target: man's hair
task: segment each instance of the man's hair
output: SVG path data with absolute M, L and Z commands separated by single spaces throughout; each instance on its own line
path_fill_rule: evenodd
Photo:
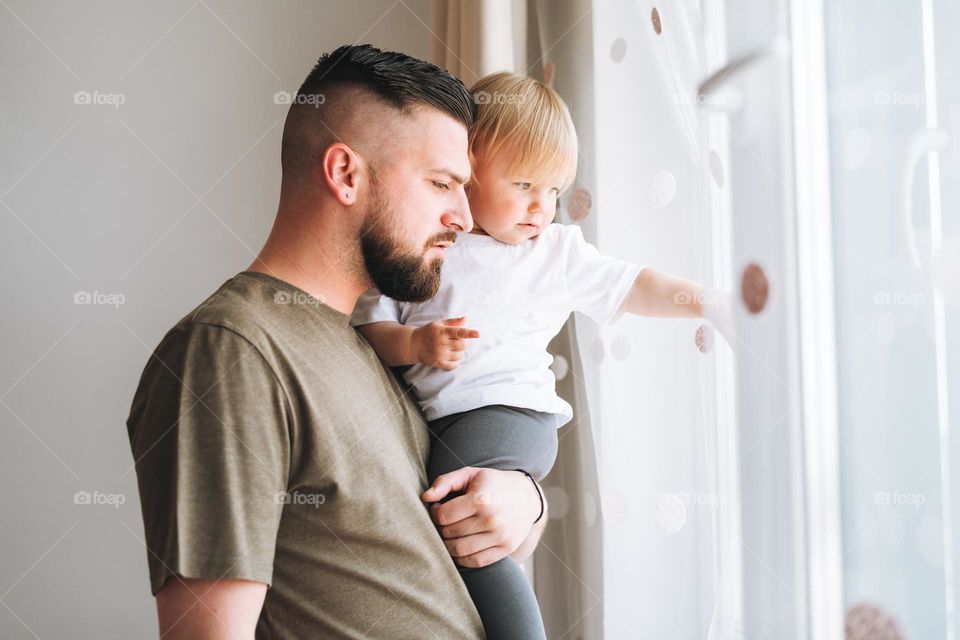
M 475 163 L 486 163 L 498 158 L 508 158 L 509 171 L 522 173 L 532 178 L 560 177 L 562 184 L 557 185 L 562 191 L 572 185 L 576 175 L 578 155 L 577 135 L 567 106 L 553 88 L 533 78 L 510 72 L 497 72 L 480 79 L 470 90 L 478 106 L 475 125 L 469 131 L 470 154 Z
M 304 158 L 305 146 L 294 139 L 302 135 L 302 127 L 307 127 L 315 132 L 317 139 L 333 142 L 335 134 L 328 124 L 331 116 L 336 117 L 336 111 L 351 108 L 338 99 L 349 92 L 358 90 L 406 115 L 418 106 L 433 107 L 460 122 L 469 130 L 475 119 L 476 105 L 462 81 L 435 65 L 402 53 L 383 51 L 370 45 L 345 45 L 320 57 L 292 100 L 285 127 L 281 156 L 281 163 L 284 170 L 309 162 L 317 162 L 320 158 Z

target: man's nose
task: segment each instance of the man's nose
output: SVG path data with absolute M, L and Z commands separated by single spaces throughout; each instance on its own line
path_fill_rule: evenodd
M 474 225 L 466 194 L 461 192 L 460 197 L 456 205 L 446 211 L 441 218 L 441 222 L 446 228 L 462 232 L 470 232 Z

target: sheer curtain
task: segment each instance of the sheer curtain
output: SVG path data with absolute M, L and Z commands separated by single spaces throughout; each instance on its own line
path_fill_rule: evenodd
M 613 327 L 599 327 L 577 318 L 576 340 L 584 357 L 587 406 L 594 432 L 603 518 L 604 614 L 605 638 L 629 637 L 639 629 L 651 637 L 698 638 L 740 638 L 740 551 L 737 464 L 732 352 L 706 322 L 626 317 Z M 724 24 L 717 3 L 675 2 L 658 4 L 625 0 L 598 0 L 592 4 L 595 139 L 591 201 L 596 209 L 578 222 L 602 252 L 698 280 L 717 290 L 731 291 L 730 220 L 726 173 L 728 146 L 725 116 L 697 92 L 701 82 L 725 62 Z M 558 64 L 558 84 L 564 71 Z
M 576 315 L 550 345 L 559 392 L 575 407 L 575 419 L 561 430 L 557 466 L 544 483 L 551 506 L 550 523 L 534 559 L 534 582 L 550 638 L 626 638 L 631 637 L 740 638 L 739 514 L 731 351 L 706 323 L 626 317 L 610 328 Z M 730 290 L 729 212 L 724 173 L 727 150 L 724 116 L 696 97 L 698 83 L 723 62 L 723 25 L 717 14 L 702 13 L 699 2 L 673 2 L 664 6 L 616 0 L 447 3 L 433 3 L 434 61 L 445 65 L 468 82 L 494 70 L 511 69 L 549 80 L 570 106 L 582 146 L 577 186 L 563 199 L 557 222 L 579 225 L 601 252 L 698 280 L 716 289 Z

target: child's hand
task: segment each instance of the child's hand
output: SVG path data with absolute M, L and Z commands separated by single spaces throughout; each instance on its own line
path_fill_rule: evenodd
M 718 331 L 732 349 L 736 351 L 737 338 L 736 336 L 731 294 L 727 293 L 714 292 L 709 300 L 702 304 L 702 314 Z
M 411 339 L 411 349 L 418 362 L 434 367 L 446 370 L 452 370 L 456 368 L 463 357 L 466 346 L 465 339 L 479 338 L 480 333 L 475 330 L 464 327 L 465 317 L 434 321 L 414 330 Z

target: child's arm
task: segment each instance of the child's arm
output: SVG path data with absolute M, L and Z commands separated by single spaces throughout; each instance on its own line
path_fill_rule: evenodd
M 423 363 L 430 366 L 447 370 L 451 370 L 457 367 L 465 349 L 464 339 L 480 337 L 478 331 L 464 327 L 465 317 L 445 320 L 435 321 L 419 327 L 411 327 L 389 321 L 376 322 L 357 326 L 357 331 L 363 335 L 386 364 L 391 367 Z
M 379 356 L 388 366 L 392 367 L 415 364 L 412 347 L 412 335 L 416 328 L 389 321 L 380 321 L 359 326 L 355 329 L 367 340 Z
M 650 317 L 679 318 L 696 318 L 702 316 L 701 302 L 705 299 L 705 288 L 699 283 L 647 267 L 640 271 L 629 293 L 621 305 L 620 311 Z
M 733 319 L 727 295 L 709 290 L 699 283 L 647 267 L 641 270 L 627 296 L 621 304 L 620 311 L 650 317 L 675 318 L 707 318 L 720 332 L 732 347 L 735 339 Z

